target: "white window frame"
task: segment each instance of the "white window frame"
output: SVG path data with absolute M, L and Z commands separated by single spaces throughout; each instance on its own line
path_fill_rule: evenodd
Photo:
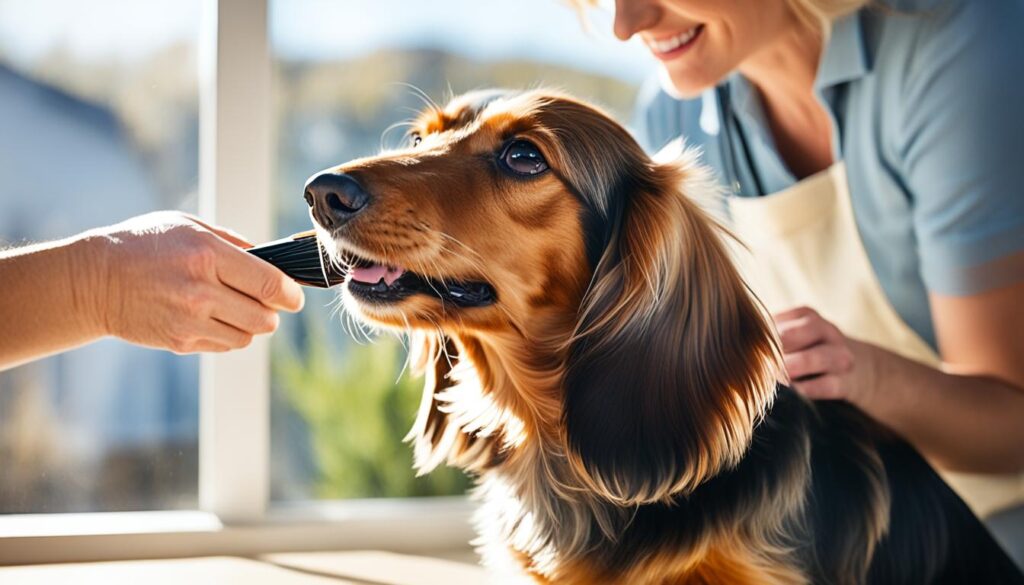
M 244 351 L 202 356 L 200 370 L 199 510 L 71 514 L 0 515 L 0 565 L 234 554 L 251 555 L 277 551 L 363 549 L 378 549 L 425 554 L 465 549 L 472 536 L 469 520 L 472 507 L 465 497 L 364 500 L 270 504 L 270 353 L 267 339 L 258 339 Z M 273 169 L 273 117 L 267 0 L 205 0 L 200 39 L 200 215 L 263 242 L 274 238 L 271 180 Z

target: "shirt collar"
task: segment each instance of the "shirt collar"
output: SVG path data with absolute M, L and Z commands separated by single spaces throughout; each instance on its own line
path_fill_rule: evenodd
M 860 11 L 855 11 L 836 20 L 832 25 L 827 45 L 820 61 L 815 82 L 815 88 L 820 90 L 862 77 L 870 71 L 872 65 L 865 39 Z

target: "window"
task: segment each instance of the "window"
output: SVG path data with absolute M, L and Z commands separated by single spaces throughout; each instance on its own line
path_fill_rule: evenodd
M 637 86 L 651 68 L 639 46 L 623 48 L 599 22 L 586 34 L 573 10 L 555 0 L 524 0 L 509 7 L 473 0 L 414 1 L 300 0 L 257 2 L 250 0 L 98 0 L 83 6 L 70 0 L 0 3 L 0 206 L 0 237 L 7 243 L 58 237 L 157 208 L 189 209 L 261 242 L 310 227 L 300 189 L 308 175 L 400 139 L 384 130 L 421 106 L 413 85 L 434 99 L 481 86 L 529 87 L 549 83 L 600 103 L 628 121 Z M 411 476 L 411 450 L 400 442 L 415 413 L 421 381 L 398 377 L 404 349 L 391 337 L 360 346 L 347 334 L 333 308 L 335 292 L 309 290 L 304 313 L 284 319 L 277 335 L 234 354 L 181 358 L 106 341 L 0 376 L 0 564 L 361 547 L 420 552 L 466 545 L 471 536 L 465 499 L 407 497 L 462 494 L 469 482 L 455 470 L 418 480 Z M 157 512 L 35 515 L 42 512 L 101 512 L 161 509 Z M 52 98 L 56 108 L 39 112 Z
M 199 0 L 138 3 L 127 0 L 98 0 L 87 4 L 64 0 L 0 3 L 0 144 L 0 246 L 55 239 L 156 209 L 196 210 L 198 127 L 196 56 L 199 25 Z M 118 341 L 107 340 L 0 374 L 0 514 L 179 509 L 196 508 L 198 499 L 198 359 L 139 348 Z

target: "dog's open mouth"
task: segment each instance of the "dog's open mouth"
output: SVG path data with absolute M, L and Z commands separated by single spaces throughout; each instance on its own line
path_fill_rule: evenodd
M 349 259 L 349 277 L 347 286 L 352 295 L 364 301 L 380 304 L 394 303 L 416 294 L 423 294 L 439 298 L 444 302 L 460 307 L 477 307 L 489 305 L 496 301 L 496 293 L 490 283 L 475 281 L 463 282 L 447 280 L 443 282 L 417 274 L 400 266 L 391 266 L 356 257 Z

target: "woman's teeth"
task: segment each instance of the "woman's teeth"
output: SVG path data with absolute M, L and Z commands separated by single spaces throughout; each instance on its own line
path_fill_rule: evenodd
M 702 25 L 698 25 L 687 31 L 670 38 L 658 40 L 651 39 L 648 44 L 659 53 L 668 53 L 677 49 L 693 40 L 700 31 Z

